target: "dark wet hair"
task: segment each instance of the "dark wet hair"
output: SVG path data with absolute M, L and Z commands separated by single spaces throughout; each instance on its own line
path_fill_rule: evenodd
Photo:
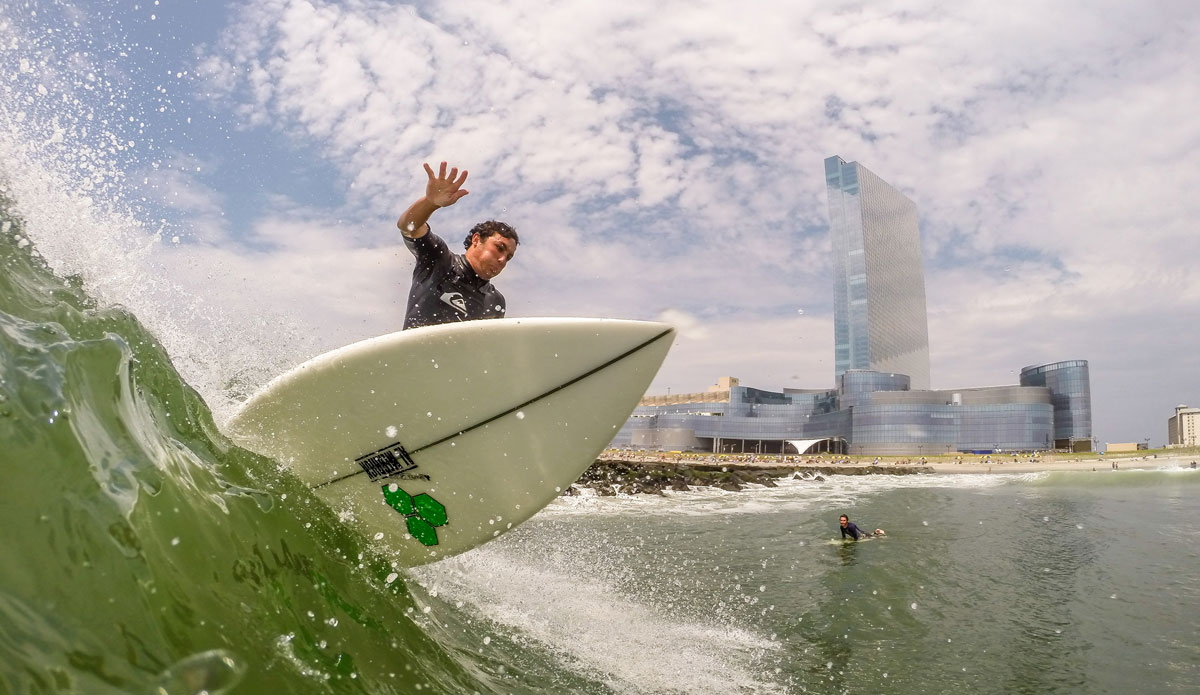
M 489 220 L 475 225 L 468 233 L 464 241 L 464 248 L 470 248 L 474 235 L 478 233 L 482 242 L 494 234 L 498 234 L 511 240 L 517 245 L 519 245 L 519 237 L 515 229 L 505 223 L 493 220 Z

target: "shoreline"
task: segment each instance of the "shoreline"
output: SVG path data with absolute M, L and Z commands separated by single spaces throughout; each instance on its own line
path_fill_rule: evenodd
M 663 494 L 664 490 L 683 491 L 699 487 L 714 487 L 730 491 L 742 490 L 749 485 L 777 487 L 776 481 L 784 478 L 820 482 L 837 475 L 1020 474 L 1051 472 L 1095 472 L 1132 469 L 1151 470 L 1189 468 L 1194 460 L 1200 465 L 1200 454 L 1111 458 L 1095 457 L 1084 459 L 1057 460 L 1053 457 L 1035 457 L 1005 461 L 1002 457 L 989 461 L 925 461 L 906 459 L 889 462 L 877 461 L 853 461 L 842 458 L 792 458 L 742 456 L 730 458 L 658 455 L 634 455 L 629 452 L 604 452 L 563 495 L 577 495 L 581 488 L 591 489 L 602 496 L 622 494 Z

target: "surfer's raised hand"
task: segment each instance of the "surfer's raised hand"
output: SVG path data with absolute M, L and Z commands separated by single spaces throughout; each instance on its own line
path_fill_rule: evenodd
M 457 167 L 452 167 L 447 174 L 447 162 L 440 163 L 439 171 L 436 175 L 428 163 L 422 164 L 428 176 L 425 196 L 413 203 L 399 218 L 397 225 L 404 236 L 413 239 L 421 238 L 429 231 L 428 220 L 437 209 L 451 205 L 469 193 L 461 188 L 469 173 L 465 169 L 460 173 Z
M 460 173 L 457 167 L 452 167 L 447 175 L 447 162 L 442 161 L 436 176 L 428 163 L 423 165 L 428 177 L 425 199 L 437 207 L 445 207 L 453 204 L 469 193 L 467 190 L 461 188 L 467 177 L 468 173 L 465 169 Z

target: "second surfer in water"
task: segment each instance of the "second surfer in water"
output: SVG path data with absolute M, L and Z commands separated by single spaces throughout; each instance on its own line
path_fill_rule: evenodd
M 882 528 L 878 528 L 872 533 L 868 533 L 860 529 L 854 524 L 850 522 L 847 515 L 841 515 L 839 518 L 840 530 L 843 539 L 849 537 L 856 541 L 862 538 L 867 538 L 886 535 Z

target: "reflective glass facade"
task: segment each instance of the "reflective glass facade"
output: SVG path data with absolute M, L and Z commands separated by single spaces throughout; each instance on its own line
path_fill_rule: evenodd
M 852 369 L 908 374 L 914 389 L 930 388 L 930 367 L 924 279 L 916 207 L 913 202 L 858 163 L 848 163 L 836 156 L 825 159 L 825 165 L 833 258 L 835 334 L 835 378 Z
M 727 402 L 640 406 L 615 439 L 612 446 L 667 450 L 780 453 L 785 440 L 827 438 L 845 442 L 848 453 L 859 455 L 918 455 L 968 451 L 1007 451 L 1044 450 L 1054 447 L 1055 413 L 1051 390 L 1044 386 L 1008 386 L 942 391 L 909 391 L 906 375 L 865 371 L 847 371 L 838 391 L 794 393 L 778 393 L 738 386 L 732 388 Z
M 1087 360 L 1070 360 L 1043 365 L 1026 367 L 1020 372 L 1020 385 L 1025 386 L 1044 386 L 1049 388 L 1054 406 L 1055 440 L 1060 447 L 1068 447 L 1075 442 L 1090 441 L 1092 434 L 1092 414 L 1090 394 L 1090 378 Z

